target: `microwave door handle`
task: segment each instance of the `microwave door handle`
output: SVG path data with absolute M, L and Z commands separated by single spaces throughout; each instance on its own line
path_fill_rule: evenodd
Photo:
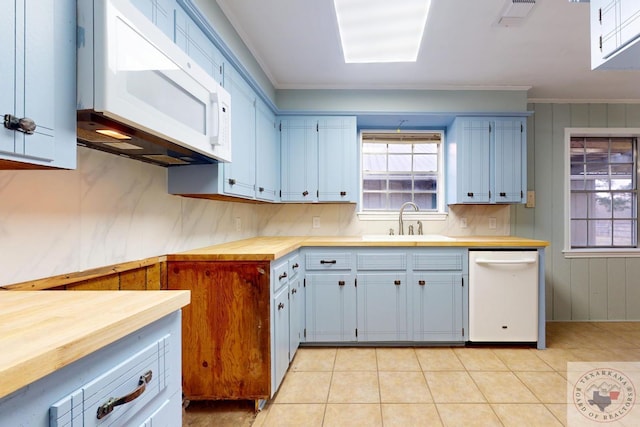
M 475 264 L 532 264 L 536 262 L 536 259 L 483 259 L 479 258 L 475 260 Z
M 208 111 L 207 117 L 209 117 L 208 137 L 209 137 L 211 146 L 216 146 L 220 144 L 219 136 L 220 134 L 220 129 L 221 111 L 220 113 L 221 103 L 217 92 L 210 92 L 210 101 L 208 107 L 207 105 Z

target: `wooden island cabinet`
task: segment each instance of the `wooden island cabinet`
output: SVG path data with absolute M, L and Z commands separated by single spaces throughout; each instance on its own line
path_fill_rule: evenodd
M 168 288 L 174 290 L 191 290 L 192 302 L 183 312 L 183 392 L 186 399 L 195 400 L 239 399 L 257 400 L 271 397 L 270 322 L 270 261 L 175 261 L 168 260 Z

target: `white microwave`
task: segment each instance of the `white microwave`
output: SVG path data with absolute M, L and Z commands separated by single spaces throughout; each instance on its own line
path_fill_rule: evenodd
M 128 0 L 83 0 L 78 2 L 78 85 L 77 98 L 79 143 L 94 148 L 164 166 L 211 163 L 231 160 L 231 102 L 229 93 L 189 57 Z

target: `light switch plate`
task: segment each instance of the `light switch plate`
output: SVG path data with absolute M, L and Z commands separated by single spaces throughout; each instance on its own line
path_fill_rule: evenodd
M 527 191 L 526 207 L 528 208 L 532 208 L 535 207 L 535 191 Z
M 320 228 L 320 218 L 319 216 L 316 216 L 312 217 L 312 228 L 316 229 L 319 228 Z

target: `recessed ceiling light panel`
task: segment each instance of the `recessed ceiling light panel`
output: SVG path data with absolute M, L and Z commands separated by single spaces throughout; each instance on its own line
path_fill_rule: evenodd
M 431 0 L 398 0 L 394 1 L 384 0 L 333 0 L 336 12 L 345 62 L 350 63 L 409 62 L 416 62 L 422 40 Z

